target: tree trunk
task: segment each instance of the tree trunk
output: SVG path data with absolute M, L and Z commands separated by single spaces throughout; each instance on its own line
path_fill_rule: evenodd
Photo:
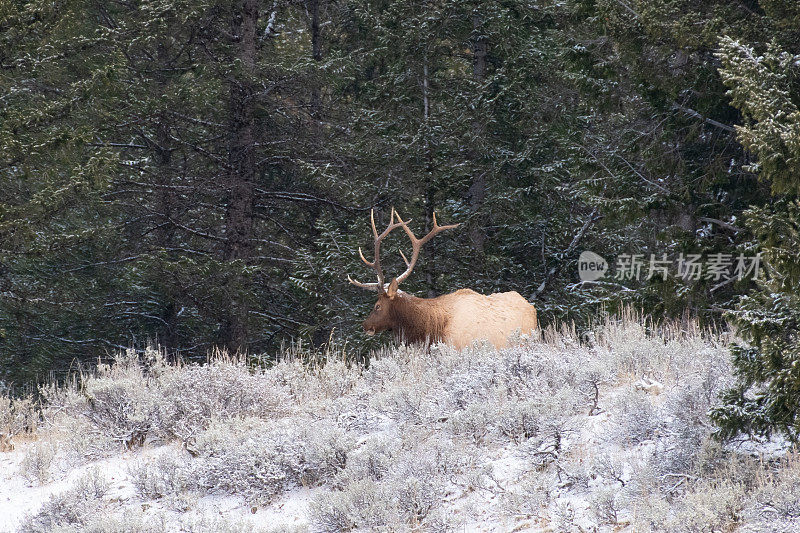
M 307 8 L 309 12 L 310 20 L 311 46 L 312 58 L 315 63 L 321 62 L 322 58 L 321 36 L 320 23 L 320 6 L 321 0 L 307 0 Z M 321 96 L 320 85 L 315 72 L 315 76 L 311 84 L 311 114 L 315 119 L 319 119 L 319 112 Z
M 422 95 L 423 99 L 423 121 L 426 136 L 424 144 L 425 158 L 425 189 L 424 193 L 425 211 L 425 233 L 429 232 L 433 224 L 432 219 L 435 208 L 434 201 L 433 166 L 433 155 L 429 137 L 430 133 L 428 126 L 430 116 L 429 73 L 427 51 L 423 61 Z M 436 282 L 434 252 L 433 242 L 431 243 L 428 259 L 425 263 L 425 277 L 428 297 L 434 297 L 436 293 Z
M 257 40 L 256 34 L 259 8 L 259 0 L 241 0 L 239 11 L 234 14 L 232 32 L 240 72 L 231 76 L 229 83 L 229 118 L 228 132 L 229 136 L 228 157 L 229 168 L 226 177 L 226 186 L 228 195 L 225 219 L 225 240 L 223 250 L 223 261 L 247 260 L 252 256 L 254 220 L 255 156 L 254 150 L 255 140 L 254 112 L 256 87 L 250 77 L 255 67 Z M 246 342 L 248 309 L 246 298 L 248 292 L 243 274 L 235 274 L 229 279 L 231 300 L 228 315 L 223 322 L 220 340 L 231 353 L 243 350 Z
M 156 128 L 156 158 L 157 168 L 156 181 L 158 186 L 155 191 L 155 209 L 160 217 L 155 233 L 155 246 L 162 250 L 168 250 L 173 247 L 175 238 L 175 226 L 171 223 L 176 201 L 174 192 L 172 188 L 172 144 L 170 134 L 170 120 L 166 110 L 162 109 L 158 114 Z M 167 288 L 160 310 L 160 318 L 164 321 L 158 339 L 160 346 L 167 349 L 175 348 L 178 340 L 175 334 L 177 327 L 177 306 L 170 292 Z M 169 51 L 162 41 L 157 47 L 157 56 L 158 66 L 156 76 L 157 86 L 161 95 L 166 92 L 169 81 L 166 74 L 169 62 Z M 165 275 L 162 269 L 160 275 Z
M 482 87 L 486 77 L 488 45 L 482 33 L 482 18 L 476 10 L 473 14 L 473 37 L 472 41 L 473 55 L 473 79 L 478 87 Z M 486 198 L 486 172 L 481 171 L 474 175 L 468 193 L 471 211 L 474 217 L 482 208 Z M 481 219 L 475 216 L 469 232 L 469 236 L 472 248 L 481 258 L 484 252 L 486 236 Z M 483 127 L 476 115 L 472 125 L 475 142 L 483 136 Z M 472 146 L 473 162 L 477 162 L 480 158 L 480 149 L 476 146 Z M 481 89 L 475 96 L 476 101 L 480 96 Z

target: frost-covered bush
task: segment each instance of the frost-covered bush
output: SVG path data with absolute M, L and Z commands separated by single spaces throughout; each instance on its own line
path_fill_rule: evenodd
M 317 484 L 331 479 L 344 468 L 352 443 L 343 431 L 324 420 L 316 421 L 309 419 L 305 420 L 279 421 L 272 423 L 254 419 L 219 421 L 211 425 L 207 431 L 198 436 L 194 451 L 197 456 L 192 473 L 194 489 L 219 490 L 234 494 L 241 494 L 254 501 L 266 501 L 289 487 L 307 484 Z
M 360 377 L 360 368 L 356 365 L 349 366 L 341 359 L 337 358 L 333 358 L 328 360 L 324 366 L 318 370 L 318 379 L 321 389 L 321 391 L 325 398 L 334 399 L 342 396 L 348 393 L 355 385 Z
M 187 460 L 183 453 L 177 456 L 171 453 L 163 453 L 149 461 L 142 460 L 133 464 L 128 468 L 128 472 L 136 489 L 138 494 L 144 498 L 151 499 L 159 498 L 169 495 L 181 494 L 190 487 L 191 469 Z
M 109 430 L 110 424 L 106 422 L 98 424 L 94 417 L 99 415 L 97 411 L 93 411 L 88 398 L 80 389 L 76 381 L 70 381 L 63 385 L 50 384 L 40 388 L 40 393 L 43 400 L 42 419 L 41 428 L 48 440 L 57 442 L 65 457 L 66 462 L 71 465 L 77 465 L 87 461 L 108 456 L 125 446 L 124 439 L 118 439 L 119 432 Z
M 297 361 L 291 361 L 281 360 L 272 367 L 269 372 L 274 382 L 284 389 L 296 403 L 300 403 L 304 401 L 308 398 L 313 398 L 315 394 L 315 376 L 306 368 Z
M 476 444 L 480 444 L 489 431 L 491 422 L 496 412 L 491 405 L 480 403 L 471 403 L 463 409 L 457 410 L 449 417 L 448 422 L 452 431 L 456 434 L 467 436 Z
M 377 434 L 366 439 L 350 452 L 345 469 L 340 476 L 341 481 L 368 479 L 378 482 L 386 476 L 395 458 L 402 446 L 403 440 L 397 435 Z
M 91 470 L 70 489 L 51 497 L 36 514 L 27 518 L 20 528 L 20 533 L 50 533 L 54 531 L 79 531 L 84 530 L 89 521 L 100 514 L 100 510 L 104 507 L 103 498 L 110 487 L 97 470 Z
M 417 524 L 423 521 L 436 507 L 440 505 L 447 488 L 446 477 L 442 475 L 453 468 L 451 452 L 442 448 L 428 450 L 414 450 L 422 454 L 399 458 L 394 468 L 392 488 L 398 499 L 398 508 L 404 520 L 410 524 Z
M 336 533 L 343 531 L 350 531 L 355 529 L 374 530 L 384 529 L 399 522 L 395 499 L 387 491 L 387 487 L 369 479 L 361 479 L 349 483 L 341 490 L 322 493 L 312 500 L 309 507 L 309 516 L 312 526 L 312 531 Z
M 71 382 L 64 386 L 49 385 L 41 390 L 46 405 L 43 411 L 44 425 L 49 431 L 58 433 L 75 457 L 90 459 L 105 456 L 117 449 L 113 443 L 131 448 L 142 445 L 147 439 L 165 441 L 176 438 L 189 442 L 215 419 L 254 417 L 269 419 L 283 416 L 291 410 L 291 396 L 277 381 L 274 374 L 259 370 L 253 371 L 241 362 L 220 356 L 206 365 L 180 365 L 167 363 L 157 350 L 148 350 L 142 357 L 131 350 L 117 356 L 110 365 L 100 365 L 95 373 L 83 374 L 80 384 Z
M 539 433 L 542 427 L 540 404 L 537 400 L 527 400 L 519 402 L 506 402 L 497 407 L 494 423 L 501 434 L 505 436 L 515 443 L 519 443 L 534 436 Z
M 179 524 L 175 524 L 172 528 L 178 531 L 189 533 L 251 533 L 265 531 L 263 528 L 254 527 L 252 523 L 246 520 L 228 518 L 212 515 L 214 514 L 202 514 L 199 516 L 188 516 L 181 520 Z M 291 528 L 282 528 L 282 532 L 291 533 Z
M 269 531 L 255 526 L 249 520 L 223 517 L 219 516 L 214 513 L 200 513 L 180 517 L 166 511 L 160 510 L 146 512 L 137 507 L 126 509 L 118 513 L 114 513 L 114 504 L 90 497 L 81 501 L 80 491 L 69 491 L 61 495 L 55 496 L 43 507 L 41 511 L 27 521 L 19 531 L 23 532 L 74 533 L 162 533 L 166 531 L 178 531 L 188 533 L 245 533 Z M 281 533 L 292 530 L 289 528 L 280 528 Z
M 384 393 L 377 395 L 374 401 L 375 406 L 378 411 L 385 414 L 397 422 L 402 423 L 421 424 L 427 414 L 427 407 L 425 404 L 425 399 L 429 390 L 423 384 L 412 384 L 392 387 Z
M 248 417 L 272 418 L 285 411 L 290 403 L 290 395 L 271 378 L 260 371 L 252 372 L 242 362 L 220 359 L 205 365 L 186 365 L 175 371 L 165 372 L 158 381 L 160 399 L 158 409 L 159 431 L 165 436 L 173 436 L 183 440 L 190 440 L 207 427 L 213 419 Z
M 605 360 L 609 362 L 618 375 L 627 374 L 638 376 L 649 376 L 663 382 L 672 359 L 679 354 L 682 347 L 680 338 L 674 338 L 669 329 L 663 330 L 660 335 L 653 331 L 655 326 L 650 320 L 632 316 L 608 317 L 602 327 L 598 329 L 595 336 L 597 345 Z
M 466 467 L 471 459 L 455 442 L 440 440 L 423 433 L 413 433 L 408 441 L 408 449 L 402 450 L 396 438 L 386 437 L 369 440 L 351 454 L 353 458 L 339 478 L 342 483 L 341 489 L 320 494 L 311 503 L 310 514 L 314 531 L 345 531 L 353 529 L 372 530 L 376 529 L 403 530 L 419 526 L 426 530 L 438 530 L 444 527 L 441 509 L 444 497 L 454 487 L 453 481 L 458 479 L 463 486 L 467 480 Z
M 373 390 L 379 390 L 394 382 L 402 376 L 403 369 L 395 358 L 389 357 L 379 357 L 371 360 L 369 367 L 363 372 L 363 381 Z
M 80 418 L 72 420 L 68 425 L 50 434 L 58 439 L 59 444 L 69 464 L 78 465 L 90 460 L 95 460 L 106 457 L 120 450 L 124 444 L 114 439 L 87 419 Z
M 147 374 L 137 355 L 132 349 L 124 354 L 117 355 L 112 365 L 99 365 L 97 376 L 91 376 L 84 380 L 83 387 L 86 403 L 82 414 L 107 437 L 130 447 L 141 445 L 145 440 L 152 429 L 158 427 L 159 396 L 156 389 L 153 385 L 155 378 Z
M 25 454 L 20 464 L 20 472 L 28 481 L 37 483 L 41 485 L 49 482 L 53 476 L 56 465 L 59 452 L 57 445 L 46 441 L 41 441 L 32 445 Z
M 611 436 L 623 445 L 637 444 L 655 437 L 661 420 L 657 413 L 657 409 L 653 406 L 650 395 L 642 391 L 628 389 L 616 398 L 611 408 L 614 414 L 614 427 Z
M 504 515 L 528 515 L 534 517 L 538 517 L 546 512 L 547 506 L 550 502 L 549 490 L 556 480 L 552 476 L 536 472 L 524 476 L 516 486 L 512 486 L 501 494 L 502 510 Z
M 444 376 L 440 384 L 441 389 L 447 392 L 446 398 L 447 403 L 442 406 L 453 410 L 464 409 L 471 405 L 489 400 L 495 387 L 502 379 L 502 375 L 499 376 L 496 361 L 487 357 L 485 353 L 474 349 L 475 358 L 464 358 L 458 366 Z
M 770 473 L 762 474 L 762 482 L 755 490 L 743 512 L 747 525 L 741 530 L 748 533 L 765 533 L 769 532 L 786 533 L 800 530 L 800 462 L 796 452 L 792 452 L 782 461 L 775 465 L 780 468 Z
M 599 523 L 608 525 L 615 526 L 619 523 L 621 509 L 619 491 L 605 486 L 604 488 L 595 492 L 590 499 L 590 503 L 593 511 Z
M 582 529 L 576 521 L 576 511 L 573 503 L 568 500 L 562 501 L 558 500 L 552 505 L 548 516 L 550 529 L 557 533 L 571 533 Z
M 13 398 L 4 395 L 0 395 L 0 435 L 4 435 L 10 438 L 23 433 L 35 433 L 38 426 L 39 418 L 39 414 L 32 398 Z
M 86 406 L 86 396 L 82 393 L 76 380 L 72 379 L 63 384 L 52 383 L 40 386 L 39 391 L 43 404 L 42 412 L 43 426 L 49 429 L 71 426 L 77 418 L 83 418 L 83 412 Z
M 669 510 L 662 505 L 650 506 L 648 501 L 635 510 L 636 522 L 634 526 L 637 530 L 664 531 L 679 533 L 698 533 L 714 531 L 732 531 L 740 521 L 744 502 L 745 491 L 743 485 L 726 480 L 717 481 L 700 481 L 679 497 L 671 501 Z

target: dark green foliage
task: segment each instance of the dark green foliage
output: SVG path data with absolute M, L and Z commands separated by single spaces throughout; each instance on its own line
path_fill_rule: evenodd
M 797 252 L 800 247 L 800 201 L 777 201 L 770 207 L 754 208 L 748 212 L 748 224 L 761 245 L 764 257 L 769 266 L 768 271 L 769 278 L 761 281 L 757 290 L 741 298 L 739 307 L 731 314 L 751 345 L 733 347 L 733 358 L 738 380 L 737 386 L 725 394 L 722 406 L 713 411 L 712 416 L 720 427 L 720 437 L 731 438 L 741 432 L 765 435 L 777 430 L 794 440 L 800 436 L 800 296 L 797 289 L 800 283 L 800 258 Z
M 766 5 L 768 13 L 780 15 L 775 26 L 780 30 L 769 43 L 746 44 L 731 38 L 724 38 L 718 55 L 723 65 L 721 73 L 734 103 L 744 114 L 744 124 L 737 129 L 741 141 L 757 158 L 748 166 L 770 185 L 775 198 L 768 206 L 754 206 L 745 213 L 747 225 L 767 265 L 767 277 L 759 282 L 756 290 L 740 299 L 739 304 L 731 314 L 749 344 L 735 347 L 733 352 L 738 381 L 737 386 L 724 395 L 724 404 L 711 414 L 719 426 L 721 438 L 729 438 L 741 433 L 768 435 L 776 430 L 796 441 L 800 435 L 800 279 L 800 204 L 797 198 L 800 187 L 800 88 L 798 84 L 800 51 L 800 34 L 795 30 L 786 31 L 786 17 L 798 19 L 800 7 L 792 9 L 771 4 Z
M 159 343 L 172 353 L 201 358 L 215 346 L 269 356 L 290 339 L 309 338 L 316 345 L 341 336 L 361 355 L 386 339 L 365 339 L 358 327 L 374 297 L 347 284 L 344 275 L 371 276 L 357 258 L 357 246 L 369 246 L 368 209 L 384 224 L 392 205 L 422 234 L 436 213 L 443 223 L 460 222 L 463 226 L 430 242 L 405 289 L 425 297 L 467 287 L 483 292 L 517 290 L 536 304 L 545 325 L 566 318 L 581 323 L 597 310 L 632 303 L 664 316 L 690 311 L 714 322 L 752 284 L 662 280 L 578 282 L 575 263 L 581 250 L 590 249 L 613 261 L 619 253 L 664 254 L 752 251 L 755 242 L 739 222 L 748 206 L 768 204 L 770 191 L 790 192 L 796 145 L 781 133 L 794 127 L 796 76 L 787 50 L 772 47 L 769 63 L 747 65 L 745 44 L 768 34 L 791 43 L 797 13 L 778 2 L 616 1 L 525 2 L 318 0 L 292 2 L 140 0 L 120 3 L 68 0 L 54 3 L 4 2 L 0 9 L 0 381 L 24 381 L 107 355 L 120 347 Z M 400 233 L 385 243 L 386 275 L 399 271 L 406 240 Z M 770 109 L 757 105 L 744 79 L 755 74 L 771 82 Z M 769 129 L 764 114 L 780 116 Z M 743 124 L 740 145 L 733 126 Z M 727 66 L 720 76 L 718 50 Z

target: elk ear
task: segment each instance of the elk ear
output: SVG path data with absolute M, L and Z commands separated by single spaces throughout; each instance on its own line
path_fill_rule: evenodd
M 386 293 L 389 298 L 392 299 L 396 296 L 398 288 L 399 283 L 395 277 L 389 285 Z

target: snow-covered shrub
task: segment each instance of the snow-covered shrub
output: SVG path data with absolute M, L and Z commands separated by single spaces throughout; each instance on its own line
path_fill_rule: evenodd
M 373 390 L 379 390 L 391 383 L 400 378 L 403 370 L 397 360 L 391 357 L 382 357 L 380 358 L 375 358 L 371 360 L 369 366 L 362 374 L 364 382 Z
M 182 494 L 190 485 L 191 470 L 183 453 L 177 456 L 170 453 L 162 453 L 150 461 L 141 460 L 133 464 L 128 468 L 128 472 L 139 495 L 147 499 L 155 499 L 170 495 Z
M 631 474 L 629 464 L 621 454 L 616 454 L 600 452 L 591 460 L 591 472 L 590 474 L 601 487 L 610 487 L 617 488 L 624 487 L 626 483 L 630 480 Z M 603 490 L 598 491 L 603 493 Z
M 365 530 L 398 529 L 389 527 L 395 525 L 399 526 L 399 519 L 396 505 L 397 499 L 387 492 L 387 487 L 369 479 L 361 479 L 349 483 L 340 491 L 323 492 L 314 498 L 309 505 L 309 515 L 313 531 L 323 533 L 335 533 L 357 529 Z
M 464 453 L 454 442 L 435 438 L 426 439 L 421 434 L 411 449 L 397 455 L 394 463 L 390 469 L 389 479 L 392 492 L 398 496 L 398 508 L 406 523 L 415 524 L 425 519 L 431 511 L 440 505 L 447 490 L 448 482 L 462 473 L 469 458 Z
M 646 508 L 636 510 L 634 515 L 637 519 L 636 529 L 674 532 L 679 533 L 698 533 L 714 531 L 732 531 L 740 521 L 744 502 L 745 491 L 743 485 L 725 480 L 717 481 L 701 481 L 691 486 L 690 490 L 671 502 L 671 510 L 663 517 L 663 508 L 655 516 L 651 516 L 649 521 L 644 521 L 650 514 Z
M 286 411 L 291 397 L 267 375 L 260 371 L 252 372 L 244 363 L 220 358 L 205 365 L 187 365 L 170 372 L 166 372 L 160 377 L 158 386 L 160 394 L 158 418 L 160 425 L 159 430 L 161 434 L 189 441 L 207 427 L 212 419 L 247 417 L 271 418 Z
M 151 386 L 154 378 L 147 375 L 144 366 L 140 363 L 138 355 L 132 349 L 123 354 L 118 355 L 112 365 L 99 365 L 98 375 L 85 378 L 83 385 L 83 392 L 86 398 L 83 414 L 104 436 L 130 447 L 141 445 L 154 427 L 158 427 L 157 417 L 160 399 L 155 386 Z
M 51 384 L 40 387 L 40 393 L 43 401 L 41 429 L 43 433 L 39 438 L 45 438 L 53 442 L 57 442 L 64 454 L 66 462 L 72 465 L 78 465 L 90 460 L 107 457 L 126 445 L 117 437 L 117 433 L 108 430 L 109 426 L 105 423 L 98 425 L 90 416 L 91 408 L 88 398 L 80 389 L 76 381 L 72 380 L 62 385 Z
M 576 522 L 576 512 L 573 503 L 568 500 L 564 501 L 556 501 L 549 511 L 549 525 L 552 531 L 559 533 L 571 533 L 583 529 Z
M 38 426 L 39 418 L 39 414 L 35 406 L 34 401 L 30 398 L 14 398 L 4 395 L 0 395 L 0 436 L 4 435 L 10 438 L 23 433 L 35 433 Z
M 800 530 L 800 461 L 796 452 L 791 452 L 786 458 L 774 466 L 778 467 L 771 473 L 762 476 L 762 482 L 755 490 L 743 513 L 748 525 L 741 530 L 748 533 L 765 533 L 769 532 L 786 533 Z
M 70 424 L 53 430 L 49 433 L 52 438 L 57 440 L 65 456 L 66 461 L 71 465 L 79 465 L 88 461 L 100 459 L 112 455 L 125 446 L 111 437 L 86 419 L 82 418 L 72 419 Z
M 194 446 L 197 459 L 193 472 L 194 488 L 209 490 L 220 490 L 230 493 L 243 495 L 253 500 L 266 501 L 286 488 L 303 484 L 316 484 L 329 479 L 344 468 L 352 443 L 343 431 L 325 420 L 299 420 L 268 422 L 254 419 L 220 421 L 212 424 L 207 431 L 199 435 Z
M 360 376 L 360 368 L 356 365 L 349 366 L 341 358 L 333 358 L 328 360 L 324 366 L 318 370 L 318 381 L 321 388 L 321 391 L 325 398 L 333 399 L 338 398 L 348 393 L 356 384 Z
M 512 486 L 501 494 L 503 515 L 526 515 L 537 517 L 544 513 L 550 500 L 549 494 L 550 488 L 554 483 L 555 479 L 551 475 L 534 472 L 524 476 L 516 486 Z
M 293 361 L 281 360 L 268 371 L 276 384 L 286 390 L 295 403 L 301 403 L 307 399 L 315 397 L 315 377 L 298 361 Z
M 663 472 L 673 472 L 696 473 L 699 468 L 711 468 L 712 464 L 722 459 L 722 451 L 711 439 L 714 428 L 708 416 L 710 409 L 718 403 L 718 393 L 726 387 L 728 382 L 724 376 L 718 376 L 717 371 L 707 368 L 698 368 L 695 373 L 686 373 L 680 386 L 670 387 L 660 411 L 663 428 L 662 451 L 659 455 L 658 462 Z M 705 367 L 713 364 L 714 359 L 703 359 Z
M 49 482 L 53 476 L 59 452 L 57 445 L 46 441 L 41 441 L 33 444 L 30 449 L 26 452 L 23 459 L 20 464 L 20 472 L 28 481 L 37 483 L 41 485 Z
M 167 519 L 167 517 L 159 513 L 153 514 L 146 514 L 140 509 L 127 509 L 119 514 L 112 513 L 105 507 L 98 507 L 103 511 L 86 517 L 84 523 L 61 527 L 53 530 L 54 533 L 75 533 L 80 532 L 103 533 L 162 533 L 170 530 L 171 523 Z
M 621 507 L 619 501 L 619 491 L 609 487 L 605 487 L 594 493 L 590 499 L 591 507 L 597 519 L 600 524 L 615 526 L 619 523 Z
M 46 405 L 43 412 L 45 428 L 60 434 L 74 454 L 88 459 L 107 455 L 114 450 L 114 442 L 129 447 L 141 445 L 147 439 L 167 440 L 177 438 L 189 442 L 214 419 L 245 417 L 259 417 L 267 419 L 285 415 L 291 408 L 291 395 L 276 382 L 274 375 L 260 371 L 252 371 L 241 362 L 220 356 L 206 365 L 170 365 L 154 350 L 149 350 L 141 357 L 132 351 L 121 354 L 109 365 L 100 365 L 96 373 L 83 375 L 80 387 L 74 381 L 62 387 L 52 385 L 41 389 Z
M 386 476 L 393 461 L 402 446 L 403 441 L 398 435 L 387 435 L 383 433 L 367 437 L 362 443 L 352 450 L 348 456 L 346 466 L 339 478 L 344 482 L 351 480 L 370 479 L 378 482 Z
M 527 400 L 518 402 L 506 402 L 500 405 L 496 412 L 496 416 L 494 423 L 500 433 L 508 438 L 514 443 L 518 443 L 534 436 L 541 430 L 540 409 L 540 403 L 536 400 Z
M 679 339 L 673 339 L 654 334 L 654 324 L 648 319 L 635 316 L 623 316 L 621 317 L 607 317 L 604 324 L 596 332 L 595 336 L 598 348 L 618 375 L 649 376 L 663 382 L 666 375 L 664 371 L 668 368 L 671 358 L 678 354 L 681 348 Z
M 702 331 L 695 321 L 657 323 L 650 318 L 641 316 L 628 310 L 621 316 L 614 317 L 608 316 L 605 320 L 594 332 L 594 346 L 600 358 L 608 363 L 618 377 L 627 376 L 652 378 L 662 383 L 680 381 L 685 373 L 693 370 L 693 363 L 698 362 L 698 354 L 703 356 L 700 360 L 712 367 L 718 367 L 722 374 L 729 368 L 729 354 L 723 340 L 709 332 Z
M 496 368 L 496 361 L 487 357 L 485 352 L 475 349 L 474 354 L 475 358 L 463 358 L 460 365 L 444 377 L 440 385 L 441 389 L 446 392 L 449 405 L 442 406 L 451 410 L 464 409 L 471 405 L 485 401 L 491 397 L 495 386 L 500 378 Z
M 614 427 L 611 437 L 622 445 L 638 444 L 642 442 L 654 438 L 659 427 L 660 419 L 651 401 L 651 396 L 640 390 L 628 389 L 618 396 L 611 407 L 614 417 Z
M 453 412 L 449 418 L 448 423 L 455 434 L 467 436 L 476 444 L 480 444 L 489 431 L 490 423 L 496 413 L 489 405 L 481 403 L 471 403 L 466 408 Z
M 469 458 L 454 442 L 438 440 L 429 434 L 414 432 L 408 436 L 408 450 L 397 449 L 399 443 L 391 438 L 380 439 L 364 444 L 359 450 L 352 453 L 353 464 L 349 464 L 340 477 L 343 484 L 342 489 L 320 494 L 313 501 L 310 508 L 313 529 L 319 531 L 345 531 L 353 529 L 372 530 L 376 529 L 403 530 L 420 526 L 425 530 L 439 530 L 444 528 L 440 512 L 443 499 L 453 480 L 462 478 Z
M 71 425 L 76 418 L 81 418 L 86 404 L 86 397 L 81 391 L 75 378 L 61 384 L 52 383 L 38 387 L 43 404 L 42 411 L 43 426 L 50 428 Z
M 90 470 L 85 476 L 78 480 L 72 488 L 51 497 L 36 514 L 27 518 L 20 528 L 20 533 L 48 533 L 67 530 L 78 531 L 86 530 L 87 523 L 100 514 L 100 510 L 104 505 L 103 498 L 108 490 L 108 485 L 97 470 Z
M 384 393 L 377 395 L 374 401 L 375 407 L 378 412 L 384 413 L 392 419 L 399 423 L 421 424 L 426 413 L 425 399 L 429 391 L 422 384 L 414 384 L 410 385 L 399 385 L 391 388 Z
M 437 531 L 448 529 L 440 511 L 444 478 L 412 475 L 406 478 L 394 478 L 391 483 L 379 483 L 369 479 L 361 479 L 347 484 L 342 490 L 322 493 L 312 500 L 309 510 L 313 531 L 328 532 L 350 531 L 356 529 L 365 531 L 378 530 L 400 531 L 407 530 Z
M 176 530 L 187 533 L 251 533 L 265 531 L 261 528 L 257 528 L 250 522 L 246 520 L 240 520 L 222 517 L 204 513 L 199 516 L 187 516 L 172 528 Z M 284 528 L 282 532 L 289 533 L 289 528 Z

